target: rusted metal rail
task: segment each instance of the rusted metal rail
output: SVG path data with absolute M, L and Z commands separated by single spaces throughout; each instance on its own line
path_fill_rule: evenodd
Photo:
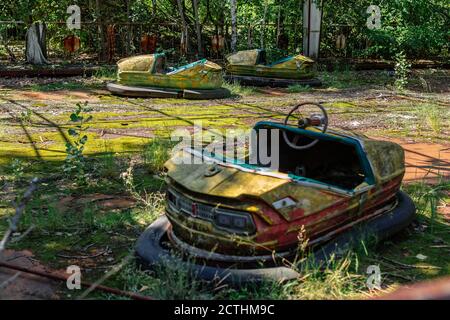
M 6 262 L 0 261 L 0 267 L 18 271 L 21 272 L 35 275 L 49 279 L 57 281 L 67 281 L 68 277 L 60 274 L 46 272 L 18 266 Z M 130 298 L 134 300 L 141 300 L 148 301 L 155 300 L 154 298 L 137 294 L 133 292 L 126 291 L 102 285 L 96 285 L 93 290 L 97 290 L 116 295 Z M 85 281 L 81 281 L 81 286 L 88 288 L 94 287 L 92 283 Z

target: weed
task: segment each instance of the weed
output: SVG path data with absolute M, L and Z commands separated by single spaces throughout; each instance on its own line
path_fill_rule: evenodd
M 438 217 L 437 213 L 438 211 L 438 206 L 443 202 L 447 195 L 446 193 L 450 190 L 450 180 L 442 179 L 440 182 L 434 185 L 430 185 L 423 182 L 418 183 L 409 185 L 406 188 L 406 190 L 415 202 L 418 214 L 421 215 L 429 216 L 431 223 L 431 231 L 434 231 L 434 227 L 437 221 Z
M 119 177 L 120 173 L 120 169 L 116 157 L 116 153 L 115 153 L 105 146 L 105 152 L 96 157 L 96 166 L 95 171 L 98 175 L 100 177 L 113 179 Z
M 120 177 L 121 177 L 125 185 L 126 190 L 130 193 L 133 198 L 144 206 L 146 210 L 150 215 L 151 217 L 155 218 L 163 213 L 165 200 L 164 194 L 160 192 L 156 192 L 148 193 L 144 189 L 144 195 L 140 195 L 142 194 L 137 191 L 134 181 L 134 169 L 135 163 L 131 162 L 129 166 L 125 172 L 121 173 Z
M 18 181 L 19 180 L 23 177 L 26 166 L 24 161 L 20 159 L 13 159 L 10 164 L 9 168 L 9 172 L 10 172 L 14 181 Z
M 170 156 L 170 152 L 172 145 L 171 141 L 167 140 L 168 139 L 155 138 L 148 144 L 144 148 L 143 153 L 144 163 L 152 173 L 157 173 L 163 171 L 164 167 L 164 163 L 168 160 Z
M 424 104 L 416 109 L 416 113 L 419 117 L 421 121 L 418 125 L 419 126 L 419 130 L 423 129 L 425 130 L 430 129 L 437 135 L 441 134 L 443 129 L 443 121 L 446 117 L 445 111 L 443 111 L 435 105 L 429 104 Z
M 94 72 L 94 77 L 101 80 L 112 80 L 116 78 L 117 68 L 114 66 L 102 66 Z
M 85 158 L 83 154 L 88 138 L 86 134 L 88 127 L 85 125 L 92 120 L 92 116 L 86 116 L 82 114 L 91 110 L 87 108 L 87 102 L 83 105 L 78 102 L 77 108 L 70 116 L 70 120 L 75 126 L 69 129 L 68 130 L 68 134 L 73 138 L 72 142 L 66 142 L 66 157 L 63 169 L 64 173 L 69 177 L 73 178 L 79 184 L 86 184 L 86 167 Z
M 141 271 L 135 263 L 129 263 L 119 275 L 119 281 L 126 283 L 126 289 L 132 291 L 152 296 L 158 299 L 187 299 L 191 300 L 202 299 L 212 299 L 214 295 L 206 290 L 207 288 L 198 281 L 192 278 L 186 269 L 179 265 L 166 265 L 155 266 L 154 272 L 150 273 L 145 271 Z
M 410 72 L 411 64 L 407 62 L 405 53 L 404 52 L 400 52 L 395 55 L 395 75 L 396 77 L 394 85 L 397 90 L 401 91 L 405 89 L 407 84 L 408 84 L 408 77 Z
M 296 84 L 288 87 L 287 89 L 289 93 L 297 93 L 308 92 L 312 90 L 312 88 L 308 85 L 302 85 Z
M 31 124 L 32 113 L 31 109 L 27 109 L 26 111 L 23 111 L 20 113 L 19 120 L 22 124 Z
M 245 96 L 252 95 L 256 93 L 256 91 L 254 87 L 240 85 L 239 83 L 235 81 L 236 82 L 224 82 L 223 87 L 227 89 L 235 96 Z

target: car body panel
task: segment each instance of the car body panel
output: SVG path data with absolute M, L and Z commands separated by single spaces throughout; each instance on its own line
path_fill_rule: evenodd
M 123 59 L 118 62 L 118 83 L 123 85 L 162 88 L 189 89 L 219 89 L 222 85 L 222 68 L 218 65 L 205 59 L 186 65 L 175 70 L 169 71 L 165 70 L 165 56 L 162 54 L 153 54 L 151 55 L 142 55 Z
M 255 49 L 253 50 L 246 50 L 231 54 L 226 57 L 227 63 L 226 69 L 229 74 L 234 75 L 252 76 L 287 79 L 305 79 L 312 78 L 315 74 L 313 69 L 314 61 L 309 58 L 302 55 L 289 56 L 271 64 L 264 64 L 261 58 L 265 50 Z
M 213 222 L 203 221 L 179 213 L 168 207 L 167 214 L 176 235 L 186 242 L 204 249 L 227 253 L 246 254 L 267 254 L 267 250 L 285 250 L 297 245 L 300 230 L 313 243 L 324 241 L 333 234 L 343 231 L 384 211 L 391 206 L 400 187 L 405 170 L 403 149 L 395 143 L 372 140 L 362 135 L 336 130 L 331 130 L 325 134 L 313 129 L 300 129 L 273 122 L 261 122 L 255 125 L 255 129 L 269 128 L 286 130 L 324 140 L 336 141 L 354 146 L 365 172 L 365 181 L 352 190 L 347 190 L 303 177 L 268 170 L 235 161 L 220 160 L 189 148 L 180 151 L 166 163 L 168 188 L 174 188 L 183 196 L 196 203 L 204 203 L 217 208 L 225 208 L 246 212 L 252 215 L 256 228 L 255 234 L 241 235 L 233 234 L 216 228 Z M 206 159 L 207 163 L 197 164 L 182 164 L 180 160 L 192 155 Z M 283 199 L 290 199 L 294 205 L 277 207 L 276 204 Z M 211 167 L 216 174 L 210 175 Z

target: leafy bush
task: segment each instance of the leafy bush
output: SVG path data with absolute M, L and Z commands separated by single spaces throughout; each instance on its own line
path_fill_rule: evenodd
M 85 124 L 92 120 L 92 116 L 86 116 L 82 114 L 91 110 L 87 106 L 87 102 L 83 105 L 78 102 L 77 108 L 70 116 L 70 122 L 74 124 L 74 127 L 68 129 L 68 134 L 72 137 L 72 141 L 68 141 L 66 144 L 66 157 L 63 169 L 64 173 L 69 177 L 74 179 L 76 183 L 83 184 L 86 182 L 86 167 L 85 158 L 83 153 L 89 137 L 85 134 L 88 128 Z
M 408 84 L 408 76 L 410 71 L 411 65 L 406 59 L 404 52 L 399 52 L 395 57 L 395 74 L 396 78 L 395 81 L 395 85 L 396 89 L 401 91 L 405 89 L 407 84 Z

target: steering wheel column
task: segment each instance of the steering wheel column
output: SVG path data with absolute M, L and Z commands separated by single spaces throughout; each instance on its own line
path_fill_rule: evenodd
M 322 105 L 315 103 L 303 103 L 294 107 L 285 118 L 284 124 L 293 126 L 297 128 L 305 129 L 308 127 L 313 127 L 317 128 L 323 132 L 321 133 L 325 133 L 328 127 L 328 115 L 325 109 Z M 287 132 L 284 129 L 283 133 L 283 137 L 286 143 L 292 148 L 296 150 L 302 150 L 310 148 L 314 146 L 320 140 L 316 139 L 307 145 L 298 145 L 298 142 L 301 136 L 297 135 L 291 141 L 288 136 Z M 296 117 L 295 113 L 306 106 L 314 106 L 320 110 L 320 114 L 312 114 L 308 117 Z M 295 124 L 296 125 L 292 124 L 292 119 L 295 119 Z

